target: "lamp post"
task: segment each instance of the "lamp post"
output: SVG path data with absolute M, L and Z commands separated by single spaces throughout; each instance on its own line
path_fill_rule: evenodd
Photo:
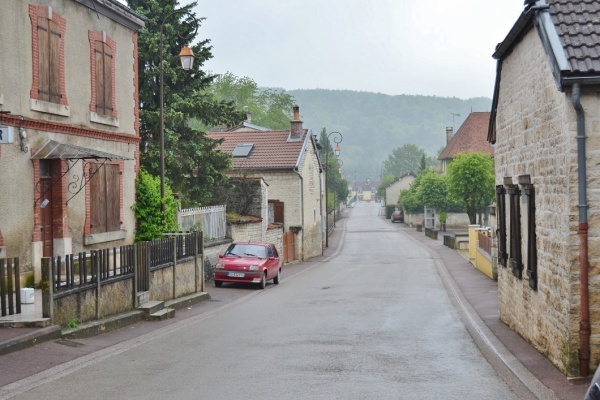
M 178 34 L 180 38 L 185 40 L 195 36 L 198 28 L 198 22 L 195 16 L 187 10 L 179 9 L 172 12 L 165 17 L 160 25 L 159 60 L 160 66 L 159 89 L 160 113 L 160 172 L 161 206 L 161 217 L 164 230 L 165 218 L 165 182 L 164 151 L 164 80 L 163 76 L 164 72 L 163 59 L 163 28 L 168 19 L 174 15 L 185 14 L 193 19 L 195 28 L 193 33 L 188 37 L 183 37 Z M 181 50 L 179 56 L 182 68 L 186 72 L 193 68 L 194 54 L 186 43 Z
M 328 158 L 329 152 L 326 152 L 325 156 L 326 156 L 325 168 L 326 172 L 325 186 L 326 196 L 326 202 L 325 200 L 326 208 L 326 236 L 325 234 L 326 240 L 326 247 L 328 247 L 328 239 L 329 233 L 328 226 L 329 228 L 328 217 L 328 179 L 329 175 L 328 171 L 329 169 Z M 338 157 L 341 151 L 339 144 L 343 139 L 342 134 L 334 131 L 327 135 L 328 141 L 330 136 L 334 134 L 333 140 L 336 145 L 334 152 L 335 156 Z M 335 210 L 333 215 L 335 216 Z M 335 224 L 335 217 L 334 221 Z

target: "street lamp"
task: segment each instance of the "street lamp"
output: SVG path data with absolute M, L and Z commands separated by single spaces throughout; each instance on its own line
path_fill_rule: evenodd
M 328 247 L 328 238 L 329 234 L 328 225 L 329 227 L 328 220 L 328 176 L 329 178 L 328 169 L 329 169 L 328 158 L 329 152 L 327 151 L 325 155 L 326 159 L 325 165 L 326 175 L 325 183 L 326 199 L 325 203 L 326 205 L 326 247 Z M 327 137 L 328 141 L 330 136 L 334 134 L 333 140 L 336 145 L 334 152 L 335 156 L 338 157 L 341 151 L 339 144 L 343 139 L 342 133 L 334 132 L 329 133 Z M 335 226 L 335 207 L 334 209 L 334 228 Z
M 179 38 L 186 40 L 195 36 L 198 28 L 198 22 L 195 16 L 187 10 L 179 9 L 172 12 L 164 18 L 160 26 L 160 41 L 159 52 L 160 72 L 159 85 L 160 117 L 160 174 L 161 196 L 161 212 L 163 228 L 165 221 L 165 192 L 164 159 L 164 86 L 163 75 L 164 71 L 163 60 L 163 28 L 168 19 L 174 15 L 181 14 L 185 14 L 193 19 L 195 28 L 193 33 L 188 37 L 183 37 L 178 33 Z M 179 56 L 182 68 L 186 72 L 193 68 L 194 54 L 186 43 L 181 50 Z

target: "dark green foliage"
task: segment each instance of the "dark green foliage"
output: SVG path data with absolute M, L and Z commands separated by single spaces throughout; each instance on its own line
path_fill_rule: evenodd
M 463 201 L 471 224 L 475 224 L 477 213 L 481 213 L 493 200 L 495 191 L 494 185 L 495 181 L 494 161 L 489 155 L 476 152 L 466 154 L 463 153 L 456 155 L 448 166 L 448 191 L 450 196 L 455 199 Z
M 391 215 L 396 208 L 395 204 L 387 204 L 385 208 L 386 218 L 389 219 L 391 218 Z
M 206 126 L 238 123 L 244 117 L 230 102 L 218 100 L 204 90 L 215 78 L 201 70 L 204 64 L 212 55 L 208 39 L 196 40 L 198 36 L 202 37 L 201 30 L 195 31 L 196 26 L 192 18 L 184 14 L 168 15 L 180 7 L 177 0 L 127 0 L 129 7 L 147 18 L 145 27 L 138 32 L 139 93 L 140 107 L 140 133 L 142 137 L 141 165 L 152 175 L 159 176 L 160 164 L 160 44 L 160 27 L 164 21 L 162 38 L 164 81 L 164 143 L 165 175 L 179 193 L 185 206 L 202 205 L 211 202 L 211 186 L 223 180 L 220 172 L 228 166 L 228 157 L 214 153 L 216 142 L 206 138 L 205 133 L 188 127 L 188 120 L 193 119 L 201 120 Z M 195 57 L 193 71 L 185 72 L 180 66 L 178 54 L 185 43 L 189 43 Z M 196 1 L 181 8 L 193 14 Z M 201 25 L 203 18 L 196 18 Z
M 238 78 L 229 72 L 222 75 L 217 76 L 213 82 L 206 90 L 219 101 L 226 101 L 235 104 L 236 109 L 251 114 L 251 123 L 271 129 L 275 130 L 284 129 L 289 129 L 292 116 L 292 110 L 294 103 L 294 98 L 283 90 L 265 89 L 261 89 L 255 81 L 248 77 Z
M 178 229 L 177 216 L 177 212 L 179 205 L 178 201 L 174 198 L 171 190 L 169 186 L 165 184 L 165 223 L 163 228 L 161 208 L 160 179 L 151 175 L 142 169 L 136 182 L 136 193 L 137 199 L 132 208 L 135 212 L 138 223 L 135 242 L 154 240 L 162 238 L 163 232 L 176 232 Z
M 423 149 L 413 144 L 407 144 L 394 149 L 391 154 L 383 163 L 383 174 L 390 175 L 397 177 L 403 176 L 409 173 L 414 174 L 419 174 L 427 168 L 432 167 L 437 163 L 432 157 L 428 157 Z

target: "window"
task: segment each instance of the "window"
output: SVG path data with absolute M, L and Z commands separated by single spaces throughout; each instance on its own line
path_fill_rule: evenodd
M 527 270 L 527 274 L 529 281 L 529 285 L 533 290 L 537 290 L 537 251 L 536 236 L 535 207 L 535 191 L 533 185 L 524 185 L 523 190 L 526 197 L 527 205 Z
M 100 31 L 88 31 L 88 36 L 90 48 L 91 82 L 91 98 L 90 103 L 91 121 L 107 125 L 118 126 L 115 92 L 115 64 L 116 42 L 104 32 Z
M 112 97 L 113 67 L 113 51 L 108 44 L 100 41 L 95 41 L 94 51 L 95 59 L 95 91 L 96 97 L 95 112 L 102 115 L 111 115 L 113 111 Z
M 64 52 L 64 44 L 66 28 L 66 20 L 57 13 L 50 7 L 38 5 L 29 5 L 29 12 L 32 25 L 32 48 L 33 68 L 32 85 L 30 93 L 31 100 L 37 100 L 32 103 L 32 109 L 43 112 L 53 113 L 61 115 L 69 115 L 65 87 Z
M 89 163 L 87 166 L 89 174 L 91 178 L 88 184 L 90 187 L 90 226 L 92 234 L 97 233 L 111 232 L 120 230 L 121 226 L 120 214 L 121 208 L 121 173 L 119 164 L 105 164 Z
M 38 99 L 43 101 L 60 104 L 61 100 L 60 79 L 61 75 L 60 58 L 60 50 L 62 38 L 58 24 L 44 17 L 37 17 L 37 24 L 38 46 L 38 77 L 39 81 L 38 92 Z
M 506 215 L 505 196 L 506 192 L 504 187 L 501 185 L 496 185 L 496 201 L 497 215 L 498 227 L 497 231 L 498 249 L 498 264 L 507 267 L 506 237 Z
M 517 185 L 507 185 L 506 191 L 509 196 L 510 240 L 509 265 L 513 273 L 517 278 L 522 279 L 522 269 L 523 271 L 521 244 L 521 224 L 520 201 L 520 191 Z
M 269 218 L 269 223 L 284 223 L 284 203 L 280 201 L 276 200 L 268 200 Z

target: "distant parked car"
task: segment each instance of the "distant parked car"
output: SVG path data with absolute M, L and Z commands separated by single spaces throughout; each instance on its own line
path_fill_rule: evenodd
M 258 284 L 259 288 L 264 289 L 268 280 L 272 280 L 274 284 L 279 284 L 282 262 L 275 246 L 271 243 L 249 242 L 234 242 L 228 248 L 223 255 L 219 255 L 219 261 L 215 266 L 214 275 L 214 282 L 216 287 L 221 287 L 224 282 L 253 283 Z
M 400 210 L 396 210 L 392 212 L 391 217 L 391 221 L 392 223 L 397 222 L 404 222 L 404 216 L 403 211 Z

